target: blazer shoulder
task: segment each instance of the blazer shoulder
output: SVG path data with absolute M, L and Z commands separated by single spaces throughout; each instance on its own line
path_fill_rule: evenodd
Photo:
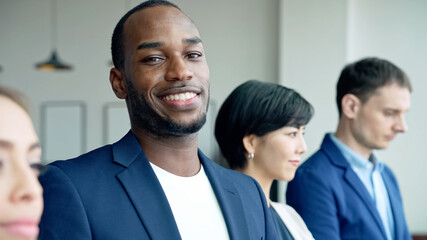
M 74 158 L 66 160 L 59 160 L 51 163 L 47 165 L 46 170 L 39 178 L 44 178 L 44 175 L 50 175 L 50 172 L 54 171 L 54 169 L 59 170 L 66 176 L 71 179 L 77 182 L 83 181 L 90 176 L 103 176 L 117 171 L 117 166 L 119 165 L 113 163 L 112 156 L 112 149 L 111 145 L 107 145 L 91 151 Z
M 48 165 L 53 165 L 59 167 L 59 168 L 82 164 L 87 165 L 91 163 L 93 163 L 93 161 L 99 160 L 107 158 L 111 158 L 112 145 L 105 145 L 105 146 L 92 150 L 77 157 L 69 159 L 63 160 L 58 160 L 51 163 Z
M 297 170 L 297 172 L 327 171 L 329 171 L 329 169 L 333 167 L 331 160 L 324 150 L 323 149 L 319 149 L 319 150 L 309 157 Z
M 394 178 L 395 180 L 395 176 L 394 173 L 390 167 L 384 163 L 383 162 L 384 170 L 383 168 L 384 173 Z
M 387 181 L 387 183 L 391 183 L 392 184 L 398 189 L 399 189 L 399 185 L 396 177 L 394 173 L 391 168 L 390 168 L 385 164 L 383 163 L 384 168 L 383 171 L 383 177 L 384 181 Z

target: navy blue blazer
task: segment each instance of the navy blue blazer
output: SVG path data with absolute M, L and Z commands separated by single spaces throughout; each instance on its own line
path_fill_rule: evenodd
M 336 240 L 334 239 L 373 239 L 377 240 L 386 239 L 385 231 L 379 214 L 375 205 L 366 188 L 353 170 L 348 162 L 327 134 L 324 139 L 320 149 L 305 162 L 297 171 L 294 179 L 288 185 L 286 194 L 287 204 L 291 205 L 301 216 L 316 239 Z M 403 240 L 412 239 L 408 230 L 404 214 L 401 197 L 397 182 L 391 170 L 385 165 L 382 176 L 388 192 L 394 220 L 395 230 L 395 239 Z
M 164 192 L 141 147 L 131 131 L 115 144 L 105 146 L 73 159 L 65 161 L 57 161 L 49 165 L 47 172 L 40 177 L 44 192 L 45 207 L 40 226 L 40 240 L 77 240 L 96 239 L 107 240 L 158 239 L 162 240 L 181 239 L 174 217 Z M 220 167 L 205 156 L 199 150 L 199 158 L 214 191 L 226 223 L 230 239 L 277 239 L 274 226 L 261 188 L 255 180 L 243 174 Z

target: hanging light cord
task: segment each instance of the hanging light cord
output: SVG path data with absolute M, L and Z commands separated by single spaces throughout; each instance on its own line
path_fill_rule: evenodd
M 56 24 L 57 19 L 56 12 L 57 8 L 57 4 L 56 0 L 52 0 L 51 11 L 51 30 L 52 34 L 51 37 L 53 50 L 56 51 L 57 47 L 57 35 L 56 28 L 57 22 Z

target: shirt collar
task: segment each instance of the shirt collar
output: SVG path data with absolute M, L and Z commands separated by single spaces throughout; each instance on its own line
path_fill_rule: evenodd
M 365 170 L 377 170 L 381 172 L 383 168 L 383 164 L 379 161 L 375 154 L 373 153 L 369 156 L 369 160 L 361 156 L 355 152 L 350 148 L 338 139 L 333 133 L 329 133 L 329 135 L 334 144 L 336 145 L 346 159 L 348 161 L 352 168 L 355 168 Z

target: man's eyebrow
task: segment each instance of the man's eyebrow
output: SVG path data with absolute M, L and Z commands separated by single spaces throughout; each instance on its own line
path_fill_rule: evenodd
M 164 45 L 164 43 L 162 42 L 145 42 L 141 44 L 137 47 L 137 50 L 142 49 L 154 48 L 159 47 Z
M 163 42 L 145 42 L 139 45 L 138 44 L 137 50 L 143 49 L 156 48 L 165 45 L 165 43 Z M 181 41 L 185 44 L 195 44 L 202 43 L 202 41 L 200 38 L 197 37 L 193 38 L 184 39 Z
M 183 43 L 188 44 L 195 44 L 202 43 L 202 40 L 200 38 L 196 37 L 194 38 L 185 39 L 184 38 Z

